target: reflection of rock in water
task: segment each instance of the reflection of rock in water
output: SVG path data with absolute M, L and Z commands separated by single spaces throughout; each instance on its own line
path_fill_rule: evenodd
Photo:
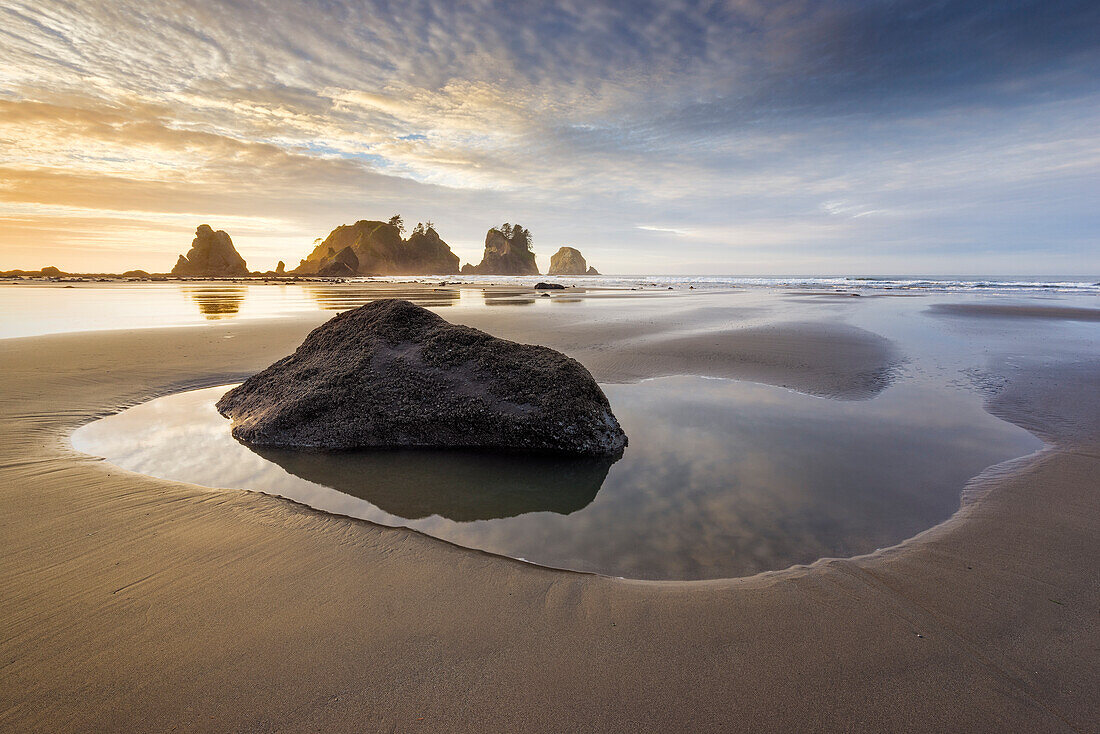
M 230 318 L 238 313 L 247 292 L 245 287 L 217 286 L 210 287 L 184 288 L 198 306 L 201 313 L 208 319 Z
M 388 513 L 410 520 L 436 515 L 458 522 L 510 517 L 533 512 L 550 512 L 567 515 L 586 507 L 594 499 L 614 461 L 608 458 L 576 458 L 551 455 L 452 451 L 407 450 L 318 453 L 249 447 L 259 455 L 298 477 L 368 501 Z
M 347 284 L 327 284 L 321 285 L 303 284 L 303 289 L 313 297 L 321 310 L 333 310 L 340 311 L 349 310 L 383 298 L 396 298 L 405 299 L 424 307 L 439 307 L 451 305 L 459 300 L 458 290 L 439 288 L 433 289 L 385 288 L 382 284 L 374 283 L 363 285 L 355 283 Z

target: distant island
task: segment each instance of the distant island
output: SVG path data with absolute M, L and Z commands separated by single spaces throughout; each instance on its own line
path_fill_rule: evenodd
M 323 241 L 318 242 L 313 250 L 290 274 L 328 277 L 384 275 L 436 275 L 459 274 L 504 275 L 538 275 L 531 231 L 518 224 L 507 223 L 487 230 L 482 261 L 476 265 L 468 263 L 459 268 L 459 258 L 439 235 L 431 221 L 418 223 L 408 238 L 402 238 L 405 228 L 402 216 L 394 215 L 388 221 L 364 220 L 335 228 Z M 599 275 L 596 270 L 587 266 L 582 254 L 574 248 L 564 246 L 554 258 L 566 253 L 559 269 L 555 267 L 553 257 L 549 275 Z
M 119 277 L 135 280 L 177 278 L 227 278 L 260 277 L 285 279 L 372 276 L 414 276 L 459 274 L 474 275 L 539 275 L 530 230 L 519 224 L 504 223 L 487 231 L 482 259 L 479 264 L 468 263 L 460 267 L 460 259 L 440 236 L 431 222 L 419 222 L 407 238 L 402 237 L 406 230 L 402 215 L 393 215 L 388 221 L 364 220 L 337 227 L 323 240 L 318 238 L 312 251 L 291 271 L 280 259 L 274 271 L 249 271 L 245 260 L 236 249 L 229 234 L 205 224 L 198 225 L 188 253 L 180 254 L 170 273 L 150 273 L 139 268 L 119 273 L 72 274 L 51 265 L 36 271 L 16 270 L 0 272 L 0 277 L 33 278 Z M 570 276 L 599 275 L 577 248 L 562 246 L 551 258 L 548 275 Z

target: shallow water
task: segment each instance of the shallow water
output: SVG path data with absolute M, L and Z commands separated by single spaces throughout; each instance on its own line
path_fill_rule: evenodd
M 815 295 L 861 293 L 865 295 L 910 295 L 1041 299 L 1048 304 L 1096 307 L 1100 289 L 1093 280 L 1042 280 L 1028 281 L 811 278 L 738 278 L 707 276 L 611 276 L 596 278 L 496 276 L 494 287 L 484 288 L 484 276 L 444 276 L 414 285 L 396 278 L 345 282 L 180 281 L 160 282 L 52 282 L 0 279 L 0 339 L 63 332 L 198 325 L 223 320 L 247 320 L 351 309 L 379 298 L 398 297 L 450 313 L 500 306 L 519 306 L 554 310 L 580 304 L 593 309 L 606 302 L 602 297 L 686 295 L 690 287 L 696 296 L 729 291 L 764 293 L 774 289 L 809 289 Z M 557 281 L 577 289 L 545 295 L 532 293 L 531 287 L 540 280 Z
M 1036 450 L 1041 443 L 1029 434 L 984 412 L 975 393 L 919 380 L 903 382 L 870 401 L 831 401 L 759 384 L 684 376 L 603 386 L 631 442 L 623 458 L 616 463 L 541 456 L 422 451 L 310 453 L 249 449 L 231 438 L 228 422 L 212 407 L 226 386 L 166 396 L 80 428 L 73 436 L 74 447 L 133 471 L 207 486 L 259 490 L 293 499 L 315 508 L 390 525 L 405 525 L 454 543 L 551 566 L 645 579 L 694 579 L 739 576 L 832 556 L 850 556 L 892 545 L 948 518 L 958 508 L 963 484 L 987 466 Z
M 406 298 L 426 307 L 480 307 L 509 297 L 508 293 L 485 294 L 480 288 L 442 288 L 438 290 L 381 283 L 293 283 L 273 284 L 219 281 L 152 283 L 79 283 L 67 286 L 59 283 L 44 284 L 27 281 L 1 281 L 0 286 L 0 311 L 6 315 L 0 322 L 0 339 L 53 333 L 198 325 L 227 319 L 246 320 L 281 317 L 311 312 L 347 310 L 384 297 Z

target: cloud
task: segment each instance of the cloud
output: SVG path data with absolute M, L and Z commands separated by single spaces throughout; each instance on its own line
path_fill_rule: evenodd
M 664 227 L 649 225 L 637 225 L 637 229 L 645 231 L 668 233 L 678 235 L 685 235 L 689 234 L 691 230 L 682 228 Z
M 3 233 L 33 226 L 43 243 L 117 242 L 90 252 L 74 243 L 65 267 L 130 265 L 150 247 L 167 252 L 186 247 L 178 217 L 241 217 L 258 224 L 245 241 L 291 263 L 336 224 L 401 211 L 409 219 L 432 219 L 466 259 L 475 259 L 488 225 L 519 220 L 535 230 L 538 247 L 577 244 L 603 269 L 740 269 L 748 250 L 762 269 L 789 273 L 832 256 L 851 267 L 892 257 L 898 271 L 946 262 L 947 243 L 995 266 L 1005 254 L 1023 253 L 1015 266 L 1029 270 L 1058 260 L 1035 255 L 1034 239 L 1046 224 L 1045 253 L 1080 258 L 1082 268 L 1100 270 L 1100 262 L 1084 248 L 1093 206 L 1085 192 L 1100 174 L 1100 42 L 1100 5 L 1073 0 L 958 3 L 773 0 L 597 2 L 593 1 L 448 3 L 425 0 L 266 4 L 159 0 L 10 0 L 0 12 L 0 202 L 25 208 L 0 235 L 2 266 L 30 265 L 22 240 Z M 659 234 L 689 233 L 670 262 Z M 61 215 L 50 207 L 109 212 L 109 217 Z M 138 244 L 129 227 L 142 215 L 152 223 Z

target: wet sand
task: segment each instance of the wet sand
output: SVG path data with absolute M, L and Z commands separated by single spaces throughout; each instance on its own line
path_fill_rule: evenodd
M 1007 319 L 1044 319 L 1095 322 L 1100 320 L 1100 308 L 1091 308 L 1039 305 L 962 303 L 934 304 L 930 309 L 932 313 L 951 316 L 962 316 Z
M 1100 363 L 1079 360 L 991 365 L 1001 381 L 989 409 L 1041 436 L 1051 448 L 987 471 L 968 489 L 965 506 L 952 520 L 884 552 L 739 579 L 698 582 L 641 582 L 554 571 L 452 546 L 412 532 L 326 515 L 253 492 L 209 490 L 126 473 L 70 449 L 67 434 L 95 417 L 177 390 L 235 381 L 287 353 L 328 313 L 298 318 L 170 329 L 44 336 L 0 341 L 0 467 L 2 571 L 0 575 L 0 729 L 7 731 L 406 731 L 730 730 L 759 731 L 1090 731 L 1100 717 L 1097 610 L 1100 606 Z M 734 312 L 571 324 L 567 315 L 529 319 L 485 309 L 462 319 L 504 336 L 555 345 L 575 355 L 605 381 L 671 373 L 686 366 L 855 400 L 887 385 L 898 354 L 872 333 L 842 324 L 812 328 L 847 345 L 822 357 L 804 322 L 691 334 L 691 325 L 736 321 Z

